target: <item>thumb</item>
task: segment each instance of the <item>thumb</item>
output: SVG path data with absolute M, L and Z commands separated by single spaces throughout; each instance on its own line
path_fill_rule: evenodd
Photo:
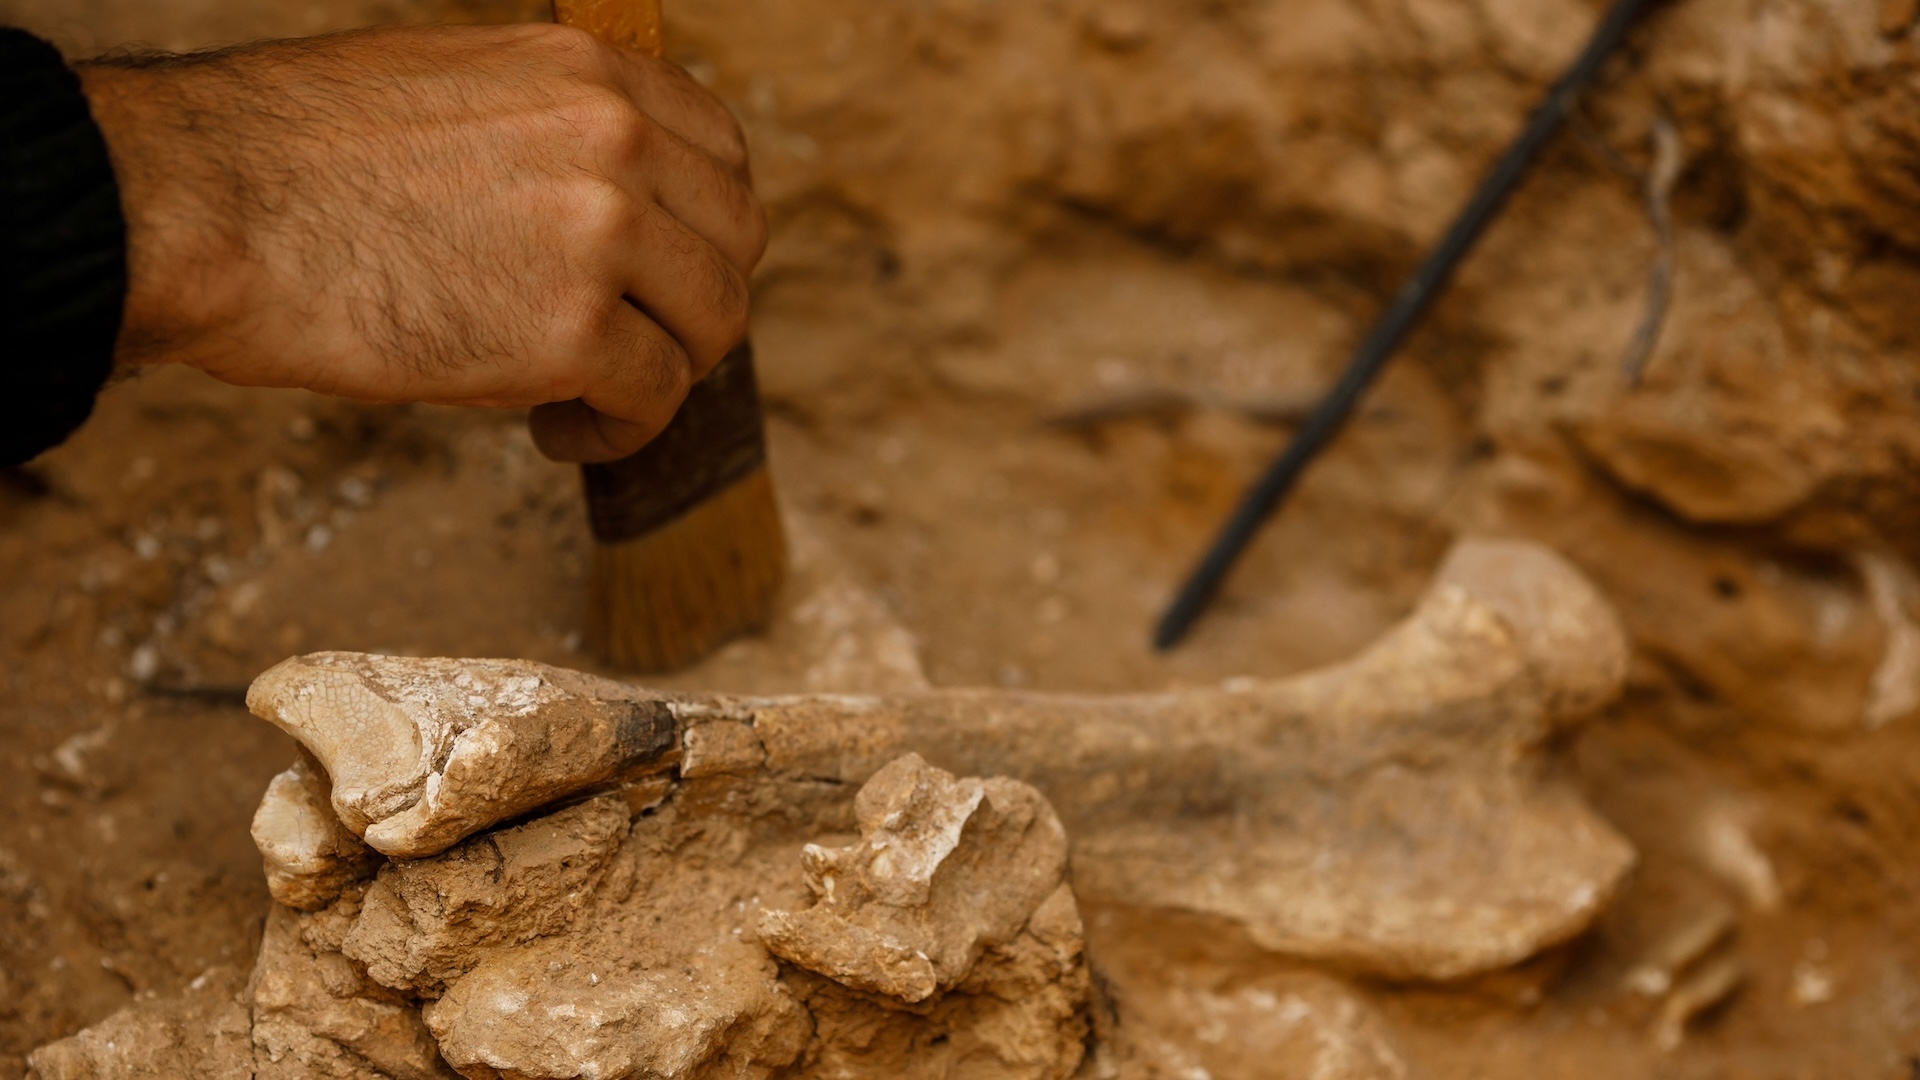
M 612 461 L 627 457 L 641 449 L 662 429 L 658 426 L 624 421 L 593 409 L 583 401 L 577 399 L 535 406 L 529 417 L 529 427 L 536 446 L 546 456 L 554 461 L 577 463 L 596 463 Z

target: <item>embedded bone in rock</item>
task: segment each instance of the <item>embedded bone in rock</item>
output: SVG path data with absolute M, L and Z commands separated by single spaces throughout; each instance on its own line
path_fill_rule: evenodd
M 280 904 L 300 910 L 316 910 L 336 899 L 348 885 L 371 876 L 381 860 L 378 855 L 345 828 L 328 805 L 330 787 L 309 755 L 302 753 L 295 764 L 272 780 L 252 822 L 251 835 L 262 855 L 269 891 Z
M 334 807 L 350 806 L 376 849 L 403 833 L 412 855 L 550 800 L 648 771 L 686 783 L 698 748 L 727 747 L 725 769 L 783 782 L 792 811 L 805 817 L 909 751 L 957 774 L 1009 776 L 1045 793 L 1072 837 L 1076 891 L 1091 898 L 1226 916 L 1266 948 L 1394 978 L 1455 979 L 1509 966 L 1583 931 L 1611 900 L 1635 859 L 1629 844 L 1542 764 L 1547 738 L 1613 700 L 1625 677 L 1627 645 L 1617 620 L 1593 587 L 1559 556 L 1528 542 L 1463 540 L 1448 557 L 1413 614 L 1348 662 L 1280 680 L 1238 681 L 1220 689 L 1112 696 L 941 690 L 883 695 L 739 699 L 661 694 L 536 664 L 322 655 L 291 660 L 264 675 L 250 696 L 257 713 L 277 722 L 313 751 L 335 776 Z M 614 738 L 614 716 L 647 715 L 647 738 Z M 540 760 L 528 756 L 532 746 L 566 748 Z M 701 729 L 727 723 L 724 739 Z
M 1060 1080 L 1078 1073 L 1088 1042 L 1091 981 L 1085 957 L 1085 931 L 1071 887 L 1062 881 L 1010 940 L 984 947 L 969 973 L 952 989 L 917 1005 L 899 1004 L 796 966 L 786 974 L 812 1015 L 815 1033 L 803 1062 L 805 1075 L 828 1077 L 875 1076 L 936 1078 L 958 1075 L 1027 1080 Z M 936 895 L 944 887 L 936 876 Z
M 341 902 L 351 921 L 339 949 L 373 981 L 423 1004 L 419 1012 L 448 1064 L 464 1076 L 540 1080 L 580 1077 L 766 1078 L 796 1065 L 806 1075 L 923 1075 L 918 1057 L 965 1062 L 981 1077 L 1042 1080 L 1070 1076 L 1083 1052 L 1088 985 L 1077 908 L 1065 883 L 1065 839 L 1039 794 L 1019 785 L 939 776 L 914 760 L 883 771 L 852 801 L 873 813 L 939 811 L 962 827 L 951 843 L 916 849 L 923 862 L 899 878 L 905 893 L 925 895 L 918 930 L 948 964 L 949 983 L 917 1009 L 882 1001 L 802 968 L 784 969 L 752 931 L 761 905 L 802 908 L 803 838 L 821 825 L 793 822 L 784 803 L 757 798 L 782 786 L 774 776 L 715 773 L 684 785 L 673 800 L 632 817 L 622 796 L 609 794 L 470 839 L 438 857 L 389 863 L 357 902 Z M 824 826 L 844 829 L 846 815 L 829 812 Z
M 759 921 L 759 937 L 776 956 L 847 986 L 918 1004 L 958 984 L 971 973 L 984 947 L 1010 942 L 1045 900 L 1062 885 L 1067 862 L 1067 836 L 1044 798 L 1030 786 L 1002 779 L 960 780 L 911 754 L 881 769 L 854 800 L 860 842 L 837 850 L 810 844 L 805 850 L 807 885 L 817 902 L 802 912 L 766 910 Z
M 364 965 L 368 978 L 415 1000 L 445 1059 L 465 1076 L 510 1078 L 763 1076 L 798 1057 L 808 1035 L 807 1015 L 778 984 L 776 962 L 745 931 L 751 899 L 778 886 L 780 859 L 756 849 L 754 834 L 724 814 L 701 816 L 670 805 L 633 821 L 622 797 L 603 795 L 517 825 L 481 834 L 435 857 L 388 863 L 369 887 L 340 945 L 345 958 Z

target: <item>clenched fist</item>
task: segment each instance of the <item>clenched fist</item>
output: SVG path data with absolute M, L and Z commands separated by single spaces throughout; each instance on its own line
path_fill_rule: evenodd
M 533 433 L 544 452 L 563 460 L 609 460 L 635 451 L 666 425 L 689 387 L 746 335 L 748 275 L 766 246 L 765 216 L 751 192 L 745 146 L 738 124 L 719 101 L 672 65 L 604 45 L 576 29 L 532 26 L 379 30 L 252 46 L 201 55 L 105 60 L 83 66 L 82 79 L 118 174 L 129 231 L 130 291 L 118 350 L 122 363 L 184 362 L 237 385 L 299 387 L 365 401 L 535 407 Z

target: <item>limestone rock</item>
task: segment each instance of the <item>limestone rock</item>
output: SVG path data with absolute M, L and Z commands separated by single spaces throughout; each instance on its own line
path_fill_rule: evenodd
M 1046 802 L 1024 785 L 939 776 L 913 758 L 884 773 L 853 800 L 873 830 L 904 839 L 921 822 L 901 820 L 959 790 L 972 793 L 941 858 L 923 861 L 919 930 L 950 970 L 941 998 L 914 1012 L 801 970 L 786 971 L 752 931 L 760 902 L 801 898 L 802 846 L 778 816 L 759 815 L 751 789 L 777 787 L 773 778 L 711 775 L 727 792 L 704 801 L 691 790 L 630 822 L 624 800 L 611 794 L 472 839 L 436 857 L 388 864 L 367 891 L 342 938 L 345 959 L 365 962 L 367 977 L 415 1001 L 444 1058 L 465 1077 L 557 1080 L 579 1076 L 705 1078 L 835 1074 L 825 1063 L 882 1055 L 897 1075 L 940 1075 L 913 1059 L 913 1048 L 951 1045 L 977 1062 L 1000 1062 L 980 1075 L 1042 1078 L 1067 1076 L 1080 1059 L 1088 985 L 1075 905 L 1064 883 L 1065 837 Z
M 1330 977 L 1309 973 L 1268 977 L 1235 986 L 1170 985 L 1163 979 L 1130 980 L 1121 993 L 1116 1046 L 1110 1049 L 1122 1076 L 1205 1076 L 1221 1080 L 1405 1080 L 1410 1071 L 1379 1016 L 1358 994 Z
M 565 1080 L 585 1076 L 617 1078 L 753 1078 L 773 1076 L 799 1056 L 810 1030 L 809 1016 L 776 981 L 776 967 L 765 953 L 747 942 L 695 940 L 675 967 L 634 967 L 609 952 L 582 952 L 563 943 L 521 953 L 495 952 L 423 1012 L 445 1055 L 467 1075 L 508 1080 Z
M 1010 942 L 1044 901 L 1060 888 L 1066 866 L 1067 836 L 1042 796 L 1027 785 L 1002 780 L 962 781 L 910 754 L 874 774 L 854 802 L 862 842 L 842 849 L 806 847 L 806 879 L 816 905 L 802 912 L 765 911 L 758 926 L 761 939 L 778 957 L 849 986 L 918 1004 L 968 978 L 982 949 Z
M 604 876 L 627 835 L 629 813 L 618 796 L 603 796 L 518 826 L 478 836 L 433 859 L 388 863 L 365 893 L 359 912 L 341 947 L 346 956 L 366 966 L 371 979 L 391 989 L 432 995 L 467 972 L 490 947 L 512 947 L 565 932 L 590 909 L 594 888 Z
M 1010 1080 L 1060 1080 L 1078 1074 L 1088 1041 L 1091 980 L 1085 954 L 1085 932 L 1071 888 L 1063 882 L 1009 942 L 984 947 L 970 974 L 950 991 L 917 1006 L 891 1001 L 884 1010 L 875 1010 L 873 996 L 821 976 L 795 971 L 795 980 L 815 1023 L 815 1035 L 802 1062 L 802 1076 L 882 1076 L 934 1080 L 957 1075 L 988 1076 Z
M 329 940 L 356 903 L 348 896 L 332 911 L 315 917 L 278 907 L 270 914 L 250 987 L 252 1004 L 251 1033 L 260 1080 L 451 1080 L 455 1074 L 443 1062 L 414 1002 L 375 983 Z

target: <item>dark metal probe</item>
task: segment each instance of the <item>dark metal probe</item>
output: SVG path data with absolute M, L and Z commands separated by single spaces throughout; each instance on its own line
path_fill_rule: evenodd
M 1260 480 L 1245 495 L 1205 556 L 1201 559 L 1155 628 L 1154 645 L 1164 652 L 1179 643 L 1216 594 L 1220 584 L 1263 523 L 1274 512 L 1308 466 L 1343 427 L 1362 396 L 1418 322 L 1571 112 L 1578 96 L 1614 52 L 1638 17 L 1659 0 L 1618 0 L 1601 21 L 1583 52 L 1554 86 L 1478 189 L 1439 245 L 1408 280 L 1334 385 Z

